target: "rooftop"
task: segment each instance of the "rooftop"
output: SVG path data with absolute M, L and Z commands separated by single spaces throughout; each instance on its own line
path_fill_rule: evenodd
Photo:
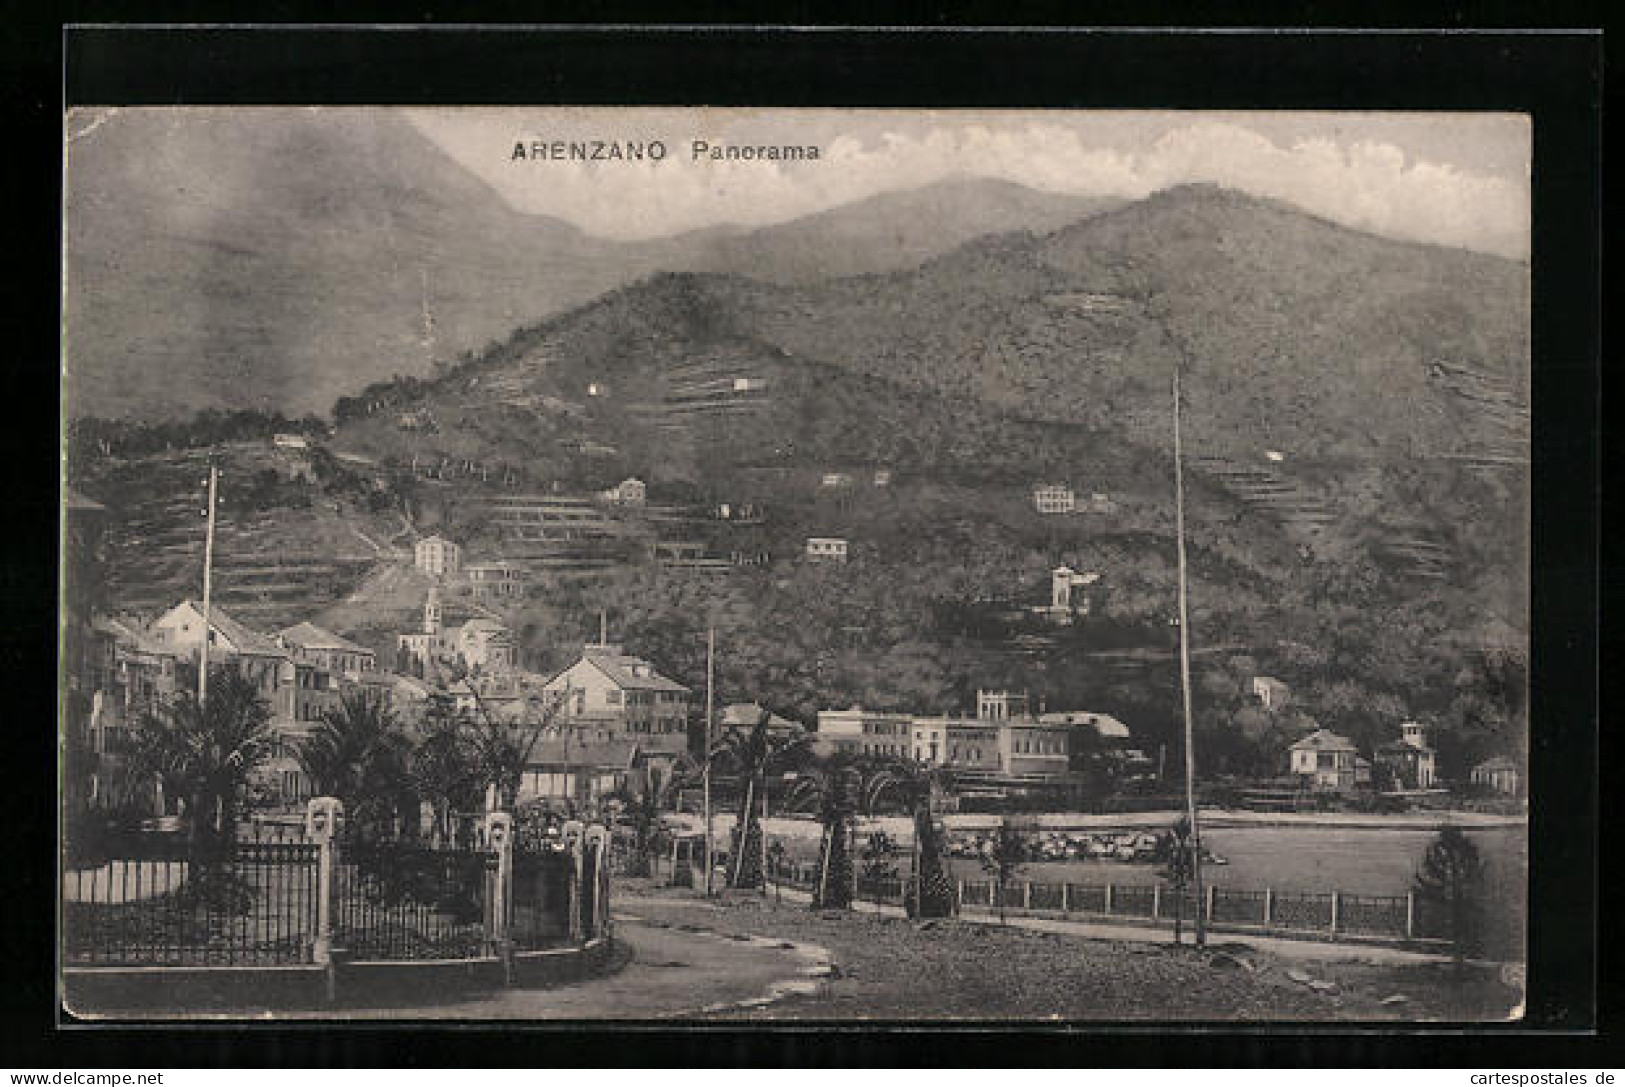
M 1345 737 L 1334 733 L 1326 729 L 1319 729 L 1293 744 L 1289 750 L 1306 750 L 1357 751 L 1355 745 Z
M 278 637 L 298 647 L 308 649 L 328 649 L 359 653 L 371 654 L 372 651 L 308 621 L 304 621 L 279 632 Z

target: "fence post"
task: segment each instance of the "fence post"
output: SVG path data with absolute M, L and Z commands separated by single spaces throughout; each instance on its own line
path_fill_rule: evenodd
M 585 861 L 584 824 L 577 820 L 572 820 L 565 823 L 562 829 L 562 837 L 568 849 L 571 865 L 569 905 L 569 937 L 572 942 L 580 941 L 583 928 L 582 901 Z
M 487 942 L 502 960 L 505 983 L 512 985 L 513 977 L 512 944 L 509 938 L 509 926 L 512 903 L 512 862 L 513 858 L 512 815 L 506 812 L 492 811 L 486 814 L 484 821 L 485 836 L 488 849 L 496 854 L 497 863 L 487 911 Z
M 1339 892 L 1333 891 L 1331 897 L 1330 933 L 1335 936 L 1338 932 L 1339 928 L 1340 896 Z
M 1069 884 L 1064 882 L 1061 885 L 1061 900 L 1060 904 L 1061 912 L 1065 913 L 1070 911 L 1069 896 Z
M 1023 903 L 1022 908 L 1029 911 L 1031 907 L 1031 881 L 1024 881 L 1023 886 Z
M 602 825 L 594 825 L 586 831 L 584 839 L 586 847 L 594 852 L 593 915 L 590 920 L 589 938 L 599 938 L 607 933 L 609 917 L 608 904 L 609 875 L 608 870 L 608 854 L 611 838 L 608 828 Z
M 962 906 L 964 902 L 964 880 L 959 878 L 956 882 L 956 894 L 955 901 L 957 906 Z
M 1407 893 L 1406 898 L 1405 927 L 1405 935 L 1407 940 L 1414 939 L 1415 931 L 1415 898 L 1414 893 Z
M 316 925 L 311 951 L 313 963 L 326 967 L 326 995 L 330 1002 L 336 997 L 336 983 L 332 959 L 333 907 L 336 836 L 343 822 L 343 803 L 333 797 L 318 797 L 308 801 L 306 817 L 307 840 L 318 846 L 317 865 Z
M 1152 920 L 1159 920 L 1161 907 L 1161 889 L 1160 885 L 1153 885 Z
M 1264 892 L 1263 926 L 1267 927 L 1273 924 L 1273 889 L 1267 887 Z
M 1206 920 L 1211 924 L 1214 914 L 1215 895 L 1216 891 L 1216 885 L 1209 883 L 1206 889 Z
M 1113 913 L 1114 901 L 1113 885 L 1108 882 L 1105 886 L 1104 890 L 1103 907 L 1103 914 L 1110 915 Z

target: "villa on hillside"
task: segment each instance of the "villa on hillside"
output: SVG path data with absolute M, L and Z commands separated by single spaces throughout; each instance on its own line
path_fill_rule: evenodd
M 805 557 L 808 562 L 826 562 L 845 563 L 848 557 L 849 545 L 847 538 L 829 537 L 808 537 L 805 546 Z
M 1059 514 L 1068 514 L 1074 512 L 1077 504 L 1075 491 L 1065 483 L 1042 483 L 1034 486 L 1031 493 L 1033 504 L 1039 513 L 1048 515 Z
M 455 543 L 437 535 L 432 535 L 419 541 L 415 547 L 415 564 L 416 568 L 432 575 L 439 577 L 457 574 L 461 568 L 461 548 Z
M 1259 700 L 1264 709 L 1273 711 L 1284 709 L 1290 699 L 1290 689 L 1287 684 L 1278 679 L 1268 676 L 1254 676 L 1251 684 L 1252 692 Z
M 1361 758 L 1355 745 L 1348 739 L 1325 729 L 1319 729 L 1289 747 L 1289 771 L 1316 789 L 1348 789 L 1370 781 L 1370 764 Z
M 1433 787 L 1437 781 L 1436 758 L 1434 750 L 1426 744 L 1424 726 L 1413 720 L 1401 725 L 1402 738 L 1379 745 L 1375 753 L 1376 762 L 1387 769 L 1400 788 L 1425 789 Z

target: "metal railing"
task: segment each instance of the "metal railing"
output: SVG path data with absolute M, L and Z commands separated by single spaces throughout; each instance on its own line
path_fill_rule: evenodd
M 520 847 L 512 834 L 511 817 L 496 812 L 473 846 L 434 847 L 419 841 L 366 842 L 337 832 L 343 809 L 330 798 L 318 798 L 303 834 L 281 826 L 262 838 L 258 830 L 206 852 L 174 835 L 145 836 L 124 844 L 118 857 L 62 872 L 62 961 L 69 966 L 216 965 L 258 966 L 331 962 L 335 956 L 364 962 L 490 957 L 584 942 L 608 934 L 610 889 L 609 836 L 605 828 L 571 824 L 557 846 Z

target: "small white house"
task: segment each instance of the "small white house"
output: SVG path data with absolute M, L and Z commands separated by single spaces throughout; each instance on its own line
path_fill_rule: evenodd
M 1042 514 L 1067 514 L 1075 511 L 1077 504 L 1076 494 L 1071 487 L 1063 483 L 1043 483 L 1035 486 L 1032 490 L 1032 500 L 1037 511 Z
M 845 563 L 848 557 L 848 540 L 844 538 L 810 537 L 806 540 L 805 553 L 807 560 L 811 562 L 830 562 Z

